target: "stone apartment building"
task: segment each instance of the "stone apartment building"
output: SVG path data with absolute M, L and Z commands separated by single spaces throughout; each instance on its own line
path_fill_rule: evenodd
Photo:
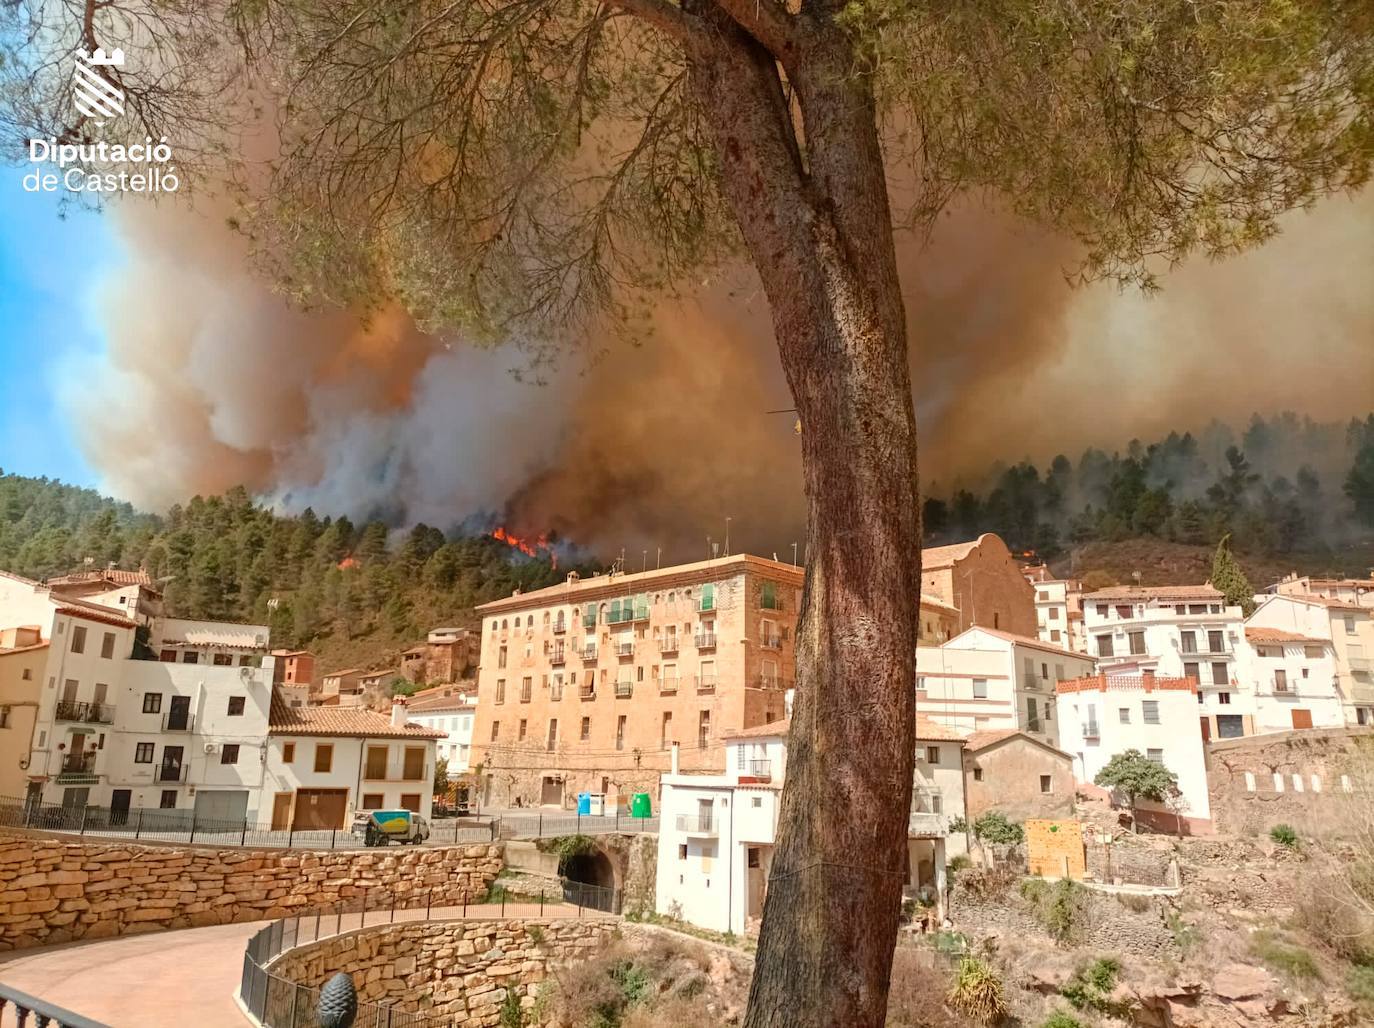
M 794 641 L 803 574 L 799 567 L 745 554 L 644 572 L 580 578 L 574 573 L 562 584 L 479 606 L 483 628 L 471 762 L 480 769 L 484 805 L 566 806 L 582 791 L 606 794 L 610 806 L 637 792 L 657 793 L 659 776 L 669 769 L 671 744 L 680 743 L 683 771 L 722 771 L 725 759 L 723 732 L 761 725 L 783 717 L 795 674 Z
M 449 684 L 472 679 L 480 654 L 481 638 L 479 632 L 459 627 L 440 627 L 430 630 L 425 643 L 408 648 L 403 652 L 399 673 L 409 681 L 428 685 Z
M 995 534 L 985 533 L 973 541 L 925 549 L 922 553 L 922 595 L 957 608 L 961 613 L 959 631 L 978 625 L 1036 638 L 1038 632 L 1034 590 L 1004 542 Z

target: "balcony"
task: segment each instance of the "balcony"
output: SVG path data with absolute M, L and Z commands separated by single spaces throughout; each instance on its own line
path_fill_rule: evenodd
M 776 595 L 771 597 L 764 595 L 760 597 L 759 607 L 761 610 L 780 611 L 783 609 L 782 599 Z
M 708 837 L 715 837 L 718 833 L 715 820 L 712 815 L 678 815 L 676 819 L 676 827 L 678 832 L 689 835 Z
M 1041 723 L 1039 719 L 1028 719 L 1025 730 L 1028 732 L 1035 732 L 1037 733 L 1041 731 Z
M 155 781 L 161 783 L 181 784 L 186 782 L 190 763 L 163 763 L 157 767 L 154 777 Z
M 583 615 L 582 622 L 585 629 L 594 629 L 597 624 L 597 615 L 595 613 Z
M 910 811 L 908 825 L 908 835 L 919 837 L 942 837 L 948 835 L 948 825 L 945 815 L 922 811 Z
M 172 732 L 189 733 L 194 731 L 194 716 L 186 712 L 169 712 L 163 715 L 162 724 L 163 732 Z
M 585 701 L 590 700 L 595 700 L 596 696 L 596 689 L 594 685 L 591 686 L 583 685 L 579 687 L 579 695 L 580 699 Z
M 113 724 L 115 708 L 109 704 L 93 702 L 59 701 L 56 705 L 54 717 L 56 721 L 98 724 Z
M 633 693 L 633 682 L 625 681 L 615 683 L 615 697 L 618 699 L 627 699 L 632 697 Z
M 765 781 L 771 780 L 771 761 L 767 759 L 750 759 L 747 764 L 747 768 L 748 776 L 755 779 Z
M 635 646 L 633 641 L 628 642 L 619 642 L 615 644 L 616 655 L 620 658 L 625 658 L 634 656 Z
M 1085 739 L 1100 739 L 1100 729 L 1097 722 L 1089 722 L 1082 725 L 1082 734 Z
M 679 643 L 676 635 L 662 639 L 658 643 L 658 649 L 661 654 L 671 654 L 679 652 Z
M 98 780 L 94 770 L 97 755 L 96 751 L 86 751 L 81 753 L 70 754 L 63 757 L 61 764 L 61 768 L 56 777 L 57 783 L 80 784 L 93 784 Z
M 550 664 L 554 666 L 561 666 L 565 664 L 565 651 L 563 647 L 557 647 L 551 651 L 550 658 Z
M 1374 669 L 1374 661 L 1367 657 L 1347 654 L 1347 663 L 1351 671 L 1355 673 L 1368 673 Z
M 672 695 L 677 693 L 680 679 L 676 676 L 671 677 L 661 677 L 656 679 L 657 687 L 660 695 Z
M 607 619 L 607 624 L 614 625 L 631 623 L 636 621 L 649 620 L 649 611 L 647 605 L 637 608 L 623 608 L 618 610 L 613 608 L 609 613 Z
M 793 681 L 781 677 L 774 673 L 760 672 L 753 678 L 753 688 L 770 691 L 784 691 L 793 688 Z
M 695 677 L 696 689 L 698 693 L 715 693 L 717 684 L 717 677 L 714 675 L 699 675 Z
M 782 638 L 780 634 L 766 634 L 761 637 L 760 643 L 763 649 L 778 650 L 782 649 Z
M 694 644 L 697 649 L 716 649 L 716 635 L 713 631 L 709 633 L 699 633 L 694 636 Z
M 593 644 L 582 648 L 579 653 L 580 658 L 585 662 L 592 662 L 596 661 L 598 652 L 597 646 Z
M 708 598 L 702 597 L 697 602 L 695 609 L 699 612 L 710 612 L 717 609 L 715 604 L 714 597 Z
M 566 623 L 563 621 L 558 621 L 553 624 L 552 631 L 554 635 L 561 635 L 565 634 L 567 630 Z

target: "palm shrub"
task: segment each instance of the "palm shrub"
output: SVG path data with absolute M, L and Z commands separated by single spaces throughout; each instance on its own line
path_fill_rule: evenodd
M 957 976 L 948 998 L 949 1005 L 959 1012 L 987 1024 L 994 1024 L 1007 1014 L 1007 1007 L 1001 979 L 994 968 L 985 961 L 973 956 L 966 956 L 960 961 Z

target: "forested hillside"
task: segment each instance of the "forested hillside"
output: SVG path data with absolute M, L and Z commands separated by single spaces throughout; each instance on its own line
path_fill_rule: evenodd
M 1043 473 L 1027 462 L 993 471 L 983 489 L 963 488 L 943 496 L 936 484 L 924 510 L 927 539 L 942 542 L 968 538 L 986 530 L 999 533 L 1013 549 L 1034 550 L 1051 558 L 1085 544 L 1143 538 L 1208 547 L 1230 533 L 1236 552 L 1263 557 L 1330 554 L 1335 556 L 1374 537 L 1374 414 L 1345 423 L 1319 423 L 1288 413 L 1267 420 L 1256 416 L 1242 434 L 1216 422 L 1198 435 L 1173 433 L 1154 443 L 1131 442 L 1124 452 L 1111 454 L 1089 447 L 1076 462 L 1059 454 Z
M 144 567 L 163 583 L 169 611 L 183 616 L 236 619 L 270 624 L 277 645 L 311 647 L 331 669 L 346 663 L 380 667 L 435 624 L 469 622 L 473 604 L 561 580 L 564 574 L 542 550 L 528 556 L 504 540 L 418 525 L 399 530 L 376 521 L 362 525 L 305 511 L 295 516 L 276 515 L 239 488 L 152 516 L 83 488 L 0 473 L 0 568 L 38 579 L 95 566 Z M 926 536 L 931 545 L 997 531 L 1015 549 L 1039 551 L 1062 573 L 1123 582 L 1138 572 L 1146 582 L 1199 581 L 1206 575 L 1215 542 L 1227 532 L 1257 586 L 1287 570 L 1365 574 L 1374 556 L 1374 415 L 1339 426 L 1282 415 L 1253 421 L 1242 434 L 1215 423 L 1197 436 L 1173 433 L 1156 443 L 1133 442 L 1120 454 L 1088 449 L 1076 463 L 1060 455 L 1044 473 L 1027 463 L 989 471 L 985 490 L 964 489 L 926 501 Z
M 474 604 L 509 594 L 513 588 L 537 589 L 562 578 L 547 555 L 527 556 L 488 536 L 449 536 L 424 524 L 399 533 L 378 522 L 357 526 L 345 518 L 317 517 L 312 510 L 287 518 L 254 503 L 241 488 L 219 497 L 197 498 L 160 516 L 148 516 L 93 492 L 46 480 L 0 474 L 0 568 L 38 579 L 81 569 L 87 557 L 94 566 L 144 567 L 164 584 L 168 611 L 183 616 L 242 620 L 271 624 L 274 644 L 316 648 L 331 666 L 338 662 L 376 663 L 438 623 L 466 623 Z

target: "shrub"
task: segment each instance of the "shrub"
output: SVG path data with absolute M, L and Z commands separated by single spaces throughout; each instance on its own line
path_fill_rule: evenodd
M 888 1028 L 951 1028 L 969 1023 L 962 1017 L 951 1013 L 944 1000 L 951 987 L 951 976 L 943 966 L 930 966 L 929 955 L 909 946 L 900 946 L 895 950 L 890 981 L 887 1021 Z
M 1024 841 L 1024 830 L 1022 825 L 1008 820 L 1006 816 L 998 811 L 990 811 L 977 818 L 973 825 L 973 833 L 980 842 L 992 844 L 1015 844 Z
M 1294 978 L 1309 979 L 1321 979 L 1321 973 L 1310 951 L 1287 943 L 1277 932 L 1259 931 L 1252 936 L 1250 948 L 1253 955 L 1273 968 Z
M 969 948 L 967 937 L 956 931 L 942 930 L 933 935 L 933 945 L 937 952 L 950 956 L 967 954 Z
M 538 925 L 529 925 L 526 930 L 527 936 L 534 945 L 538 946 L 543 944 L 545 938 L 543 928 Z
M 963 815 L 957 815 L 950 819 L 948 827 L 950 833 L 965 833 L 970 829 L 967 820 Z
M 1065 1011 L 1056 1011 L 1043 1021 L 1040 1028 L 1084 1028 L 1082 1022 Z
M 1006 1015 L 1007 1006 L 1000 977 L 990 964 L 975 957 L 967 956 L 960 961 L 955 982 L 948 996 L 948 1004 L 958 1012 L 987 1024 L 993 1024 Z
M 971 895 L 981 901 L 1000 896 L 1006 893 L 1018 876 L 1016 870 L 1010 867 L 970 867 L 958 877 L 961 886 Z
M 1320 942 L 1335 956 L 1354 964 L 1374 964 L 1374 920 L 1358 901 L 1348 896 L 1343 885 L 1331 876 L 1320 876 L 1309 880 L 1296 897 L 1294 911 L 1294 924 Z
M 1269 833 L 1271 839 L 1276 843 L 1291 849 L 1297 848 L 1299 841 L 1296 830 L 1290 825 L 1283 823 L 1273 825 Z
M 956 856 L 947 862 L 947 872 L 951 874 L 955 874 L 972 866 L 972 860 L 967 854 L 961 854 Z
M 1347 990 L 1353 999 L 1367 1012 L 1374 1011 L 1374 966 L 1364 965 L 1359 965 L 1351 968 L 1347 976 L 1346 983 Z
M 1198 927 L 1184 922 L 1180 914 L 1172 910 L 1166 918 L 1166 925 L 1173 937 L 1175 944 L 1181 953 L 1186 956 L 1195 949 L 1201 942 L 1201 932 Z
M 525 1013 L 521 1005 L 520 998 L 514 988 L 508 988 L 503 1002 L 500 1009 L 499 1024 L 500 1028 L 524 1028 L 526 1022 Z
M 1134 893 L 1116 893 L 1115 898 L 1120 905 L 1136 913 L 1143 913 L 1149 910 L 1152 905 L 1150 897 Z
M 1032 908 L 1032 913 L 1048 933 L 1059 943 L 1069 943 L 1081 935 L 1088 900 L 1084 889 L 1070 879 L 1061 879 L 1053 883 L 1037 878 L 1029 878 L 1022 882 L 1019 892 Z
M 1119 1005 L 1109 998 L 1115 987 L 1121 964 L 1113 958 L 1100 958 L 1079 969 L 1059 991 L 1077 1010 L 1093 1010 L 1109 1014 L 1123 1013 Z

